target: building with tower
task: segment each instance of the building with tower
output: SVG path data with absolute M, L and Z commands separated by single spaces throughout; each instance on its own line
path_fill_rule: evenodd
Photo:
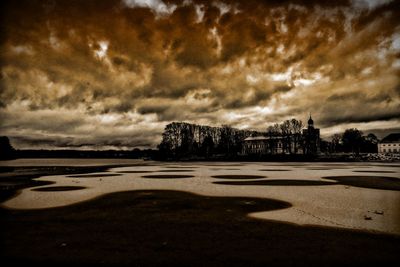
M 263 135 L 261 136 L 252 136 L 244 139 L 242 145 L 242 155 L 267 155 L 290 154 L 295 154 L 316 155 L 320 153 L 320 129 L 314 127 L 314 122 L 310 114 L 308 122 L 307 128 L 302 130 L 301 136 L 293 134 L 285 135 L 279 134 L 272 136 Z
M 307 128 L 303 130 L 302 134 L 303 138 L 303 153 L 307 155 L 316 155 L 320 153 L 320 129 L 314 127 L 314 122 L 310 113 L 310 116 L 308 122 Z

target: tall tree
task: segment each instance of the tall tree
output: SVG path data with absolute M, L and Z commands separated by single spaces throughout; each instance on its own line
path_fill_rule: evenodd
M 280 126 L 278 123 L 274 123 L 276 124 L 267 127 L 266 134 L 269 138 L 269 152 L 273 154 L 277 153 L 276 152 L 277 144 L 278 140 L 275 138 L 282 136 Z
M 274 125 L 270 126 L 268 126 L 266 131 L 268 136 L 272 137 L 275 136 L 279 136 L 281 134 L 280 125 L 276 123 Z
M 302 140 L 301 141 L 302 137 L 301 133 L 303 126 L 303 125 L 302 121 L 292 118 L 290 121 L 290 129 L 292 136 L 293 145 L 294 149 L 294 153 L 297 153 Z
M 375 134 L 371 133 L 370 132 L 367 136 L 363 136 L 363 140 L 361 148 L 361 152 L 374 153 L 378 152 L 378 144 L 379 140 Z
M 212 135 L 207 135 L 204 139 L 202 144 L 201 145 L 201 151 L 204 156 L 206 156 L 206 158 L 210 157 L 213 153 L 214 149 L 214 142 L 212 137 L 210 136 Z
M 234 132 L 233 128 L 227 125 L 222 125 L 220 133 L 220 138 L 219 142 L 218 147 L 219 152 L 225 154 L 231 154 L 232 150 L 234 147 Z
M 365 138 L 365 139 L 373 144 L 378 144 L 379 140 L 375 134 L 371 133 L 369 133 Z
M 359 154 L 361 145 L 363 140 L 362 135 L 362 131 L 359 130 L 355 128 L 351 128 L 353 129 L 346 129 L 342 137 L 343 146 L 346 152 L 351 152 L 354 154 Z
M 337 133 L 333 135 L 332 134 L 331 141 L 332 152 L 336 153 L 339 152 L 340 148 L 340 143 L 342 139 L 342 135 Z
M 286 120 L 280 124 L 280 131 L 282 136 L 283 146 L 283 150 L 286 151 L 287 151 L 291 154 L 292 152 L 291 147 L 291 143 L 292 133 L 291 124 L 289 120 Z

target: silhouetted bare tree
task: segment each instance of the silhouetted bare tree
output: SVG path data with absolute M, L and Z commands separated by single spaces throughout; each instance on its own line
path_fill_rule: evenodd
M 291 154 L 292 153 L 291 146 L 292 133 L 291 128 L 291 124 L 289 120 L 285 120 L 280 125 L 279 124 L 282 137 L 283 149 L 285 151 L 287 151 Z
M 204 139 L 202 144 L 201 147 L 201 154 L 208 158 L 212 155 L 214 151 L 214 147 L 215 145 L 212 137 L 210 136 L 212 135 L 207 135 Z
M 341 150 L 340 147 L 340 143 L 342 139 L 342 136 L 339 134 L 333 134 L 331 138 L 331 142 L 332 152 L 336 153 L 340 151 Z
M 294 149 L 294 153 L 297 153 L 299 147 L 302 142 L 302 136 L 301 132 L 303 127 L 303 125 L 302 121 L 292 118 L 290 121 L 290 130 L 292 137 L 292 142 Z
M 254 131 L 239 130 L 226 125 L 219 127 L 204 126 L 180 122 L 174 122 L 167 125 L 162 135 L 162 140 L 158 147 L 161 155 L 167 157 L 183 157 L 197 155 L 205 155 L 210 156 L 214 153 L 229 155 L 236 155 L 239 151 L 240 153 L 243 140 L 247 137 L 253 134 L 261 135 L 262 134 Z

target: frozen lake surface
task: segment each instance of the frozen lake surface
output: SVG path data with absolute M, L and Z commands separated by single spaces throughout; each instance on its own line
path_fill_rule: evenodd
M 288 222 L 301 225 L 319 225 L 389 233 L 400 235 L 400 163 L 321 163 L 245 162 L 162 162 L 116 159 L 50 159 L 23 159 L 14 161 L 2 162 L 0 166 L 88 166 L 118 164 L 130 164 L 134 166 L 113 168 L 106 172 L 75 175 L 44 176 L 36 180 L 55 182 L 50 185 L 28 188 L 23 190 L 13 198 L 3 203 L 3 207 L 15 209 L 41 209 L 69 205 L 79 202 L 89 200 L 108 193 L 135 190 L 173 190 L 184 191 L 207 196 L 234 196 L 268 198 L 289 202 L 293 207 L 284 209 L 248 214 L 251 216 L 264 219 Z

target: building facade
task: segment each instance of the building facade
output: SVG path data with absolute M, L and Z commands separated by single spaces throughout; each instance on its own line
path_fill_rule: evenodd
M 277 136 L 275 137 L 255 136 L 257 137 L 249 137 L 245 139 L 244 140 L 242 147 L 242 154 L 247 155 L 256 155 L 277 154 L 282 154 L 286 151 L 284 151 L 282 137 Z
M 283 136 L 279 135 L 275 136 L 262 136 L 248 137 L 243 141 L 242 148 L 242 155 L 263 155 L 286 154 L 300 154 L 315 155 L 320 153 L 320 130 L 314 127 L 314 123 L 310 115 L 307 128 L 303 130 L 301 135 L 295 135 Z
M 390 134 L 381 140 L 382 141 L 378 143 L 378 153 L 400 153 L 400 133 L 394 133 Z

